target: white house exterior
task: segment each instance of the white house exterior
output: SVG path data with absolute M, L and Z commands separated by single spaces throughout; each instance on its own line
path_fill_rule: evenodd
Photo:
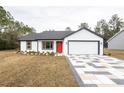
M 41 33 L 41 35 L 39 34 L 34 35 L 35 37 L 35 38 L 30 35 L 31 36 L 26 36 L 22 37 L 18 40 L 20 40 L 20 50 L 23 51 L 27 51 L 27 52 L 29 51 L 42 52 L 40 53 L 45 52 L 52 52 L 64 55 L 75 54 L 88 54 L 103 55 L 103 38 L 94 32 L 86 28 L 82 28 L 77 31 L 62 31 L 64 32 L 55 31 L 51 32 L 53 31 L 47 32 L 49 31 Z
M 124 30 L 121 31 L 116 34 L 106 42 L 108 42 L 108 48 L 111 49 L 115 49 L 124 50 Z
M 64 39 L 64 54 L 67 54 L 65 55 L 70 54 L 98 54 L 102 55 L 103 53 L 103 38 L 100 37 L 90 32 L 86 29 L 83 29 L 79 31 L 74 34 L 73 34 L 69 36 Z

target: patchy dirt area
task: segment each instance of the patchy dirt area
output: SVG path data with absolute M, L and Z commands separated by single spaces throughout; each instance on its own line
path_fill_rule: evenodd
M 110 54 L 108 55 L 114 57 L 121 59 L 124 59 L 124 50 L 120 50 L 108 49 L 104 49 L 104 53 L 106 54 Z
M 27 55 L 29 56 L 18 54 L 16 54 L 16 51 L 0 51 L 0 85 L 1 87 L 5 86 L 16 87 L 52 87 L 77 87 L 78 85 L 74 78 L 74 77 L 70 69 L 69 65 L 66 61 L 65 57 L 61 56 L 60 57 L 48 56 L 33 56 Z

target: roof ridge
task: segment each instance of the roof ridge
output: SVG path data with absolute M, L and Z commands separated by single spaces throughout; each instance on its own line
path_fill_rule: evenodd
M 63 32 L 61 31 L 42 31 L 45 32 Z M 65 32 L 74 32 L 72 31 L 66 31 L 62 30 Z

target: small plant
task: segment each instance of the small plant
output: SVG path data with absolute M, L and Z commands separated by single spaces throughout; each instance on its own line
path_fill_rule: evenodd
M 108 53 L 108 56 L 111 56 L 111 53 Z
M 52 51 L 50 55 L 53 56 L 56 54 L 53 52 Z
M 33 51 L 29 51 L 28 54 L 31 55 L 36 55 L 37 52 Z
M 37 55 L 40 55 L 40 51 L 39 52 L 38 50 Z
M 20 50 L 15 53 L 17 54 L 21 52 L 21 51 Z
M 27 54 L 27 51 L 23 52 L 21 53 L 23 54 Z
M 46 52 L 45 55 L 47 56 L 51 53 L 48 52 Z
M 43 56 L 43 51 L 41 54 L 41 52 L 38 54 Z
M 107 55 L 105 52 L 103 55 Z
M 21 54 L 28 55 L 36 55 L 49 56 L 55 56 L 55 53 L 53 52 L 45 52 L 43 51 L 44 52 L 37 51 L 39 52 L 31 51 L 26 52 L 28 51 L 23 52 L 25 51 L 18 51 L 16 52 Z

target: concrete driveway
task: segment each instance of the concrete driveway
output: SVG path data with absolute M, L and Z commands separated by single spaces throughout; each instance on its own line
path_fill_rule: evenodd
M 71 55 L 67 57 L 68 59 L 68 61 L 74 73 L 74 75 L 77 81 L 81 87 L 109 87 L 124 86 L 124 61 L 114 58 L 108 56 L 92 55 Z

